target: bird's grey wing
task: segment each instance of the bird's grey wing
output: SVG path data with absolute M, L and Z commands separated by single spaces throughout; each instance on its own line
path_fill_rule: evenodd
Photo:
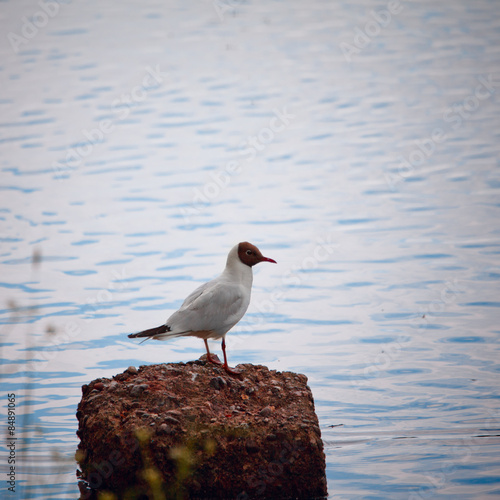
M 223 283 L 216 283 L 211 286 L 207 286 L 202 290 L 198 289 L 199 293 L 195 295 L 193 291 L 193 296 L 189 302 L 185 301 L 181 308 L 172 315 L 167 322 L 173 331 L 193 331 L 212 330 L 221 334 L 225 333 L 240 320 L 246 311 L 248 304 L 248 300 L 245 300 L 245 295 L 243 287 L 239 285 L 235 285 L 229 286 Z
M 213 280 L 210 281 L 205 283 L 204 283 L 198 287 L 186 297 L 181 306 L 180 309 L 182 309 L 188 306 L 199 297 L 206 290 L 212 286 Z

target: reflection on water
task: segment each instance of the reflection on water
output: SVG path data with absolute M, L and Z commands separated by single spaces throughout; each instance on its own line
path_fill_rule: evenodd
M 256 270 L 250 311 L 227 339 L 231 363 L 252 362 L 307 374 L 314 394 L 326 448 L 329 489 L 333 498 L 481 498 L 500 494 L 499 331 L 499 117 L 498 81 L 500 24 L 492 1 L 401 4 L 388 14 L 390 5 L 317 1 L 310 3 L 201 2 L 195 6 L 129 1 L 115 4 L 62 2 L 44 17 L 39 3 L 4 1 L 2 52 L 0 230 L 2 366 L 5 391 L 17 394 L 20 498 L 76 498 L 74 452 L 77 445 L 75 412 L 81 385 L 96 377 L 109 377 L 131 365 L 192 360 L 204 352 L 198 339 L 137 346 L 125 334 L 161 323 L 198 284 L 215 276 L 223 267 L 228 249 L 237 241 L 250 240 L 280 263 L 271 270 Z

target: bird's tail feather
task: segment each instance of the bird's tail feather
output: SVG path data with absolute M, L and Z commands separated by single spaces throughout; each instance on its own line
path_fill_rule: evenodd
M 165 324 L 160 326 L 139 332 L 140 333 L 129 334 L 128 337 L 131 338 L 146 338 L 146 340 L 149 338 L 154 337 L 158 335 L 164 334 L 172 330 L 170 328 L 168 325 Z

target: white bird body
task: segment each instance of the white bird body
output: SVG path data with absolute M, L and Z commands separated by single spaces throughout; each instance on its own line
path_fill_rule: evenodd
M 164 325 L 128 336 L 132 338 L 142 337 L 166 340 L 173 337 L 188 336 L 195 336 L 203 339 L 207 350 L 208 360 L 217 362 L 210 353 L 208 348 L 207 339 L 223 339 L 222 344 L 225 362 L 223 367 L 231 373 L 235 371 L 228 368 L 225 347 L 225 334 L 242 319 L 249 306 L 253 279 L 252 266 L 262 261 L 275 262 L 274 260 L 264 257 L 256 247 L 246 242 L 237 244 L 231 249 L 228 255 L 225 269 L 219 276 L 195 289 L 184 301 L 179 309 L 170 316 Z

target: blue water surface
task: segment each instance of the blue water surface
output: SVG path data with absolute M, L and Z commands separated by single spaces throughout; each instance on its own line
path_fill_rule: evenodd
M 500 27 L 497 2 L 491 0 L 440 2 L 292 1 L 106 2 L 6 0 L 1 7 L 0 68 L 0 312 L 3 414 L 7 413 L 7 394 L 16 393 L 18 450 L 17 498 L 74 499 L 78 497 L 74 453 L 78 444 L 76 410 L 83 384 L 99 377 L 110 377 L 132 365 L 194 360 L 204 352 L 198 338 L 136 345 L 125 334 L 161 324 L 192 289 L 221 272 L 228 251 L 237 241 L 252 241 L 279 264 L 256 266 L 250 311 L 226 338 L 231 365 L 250 362 L 307 374 L 315 399 L 325 447 L 330 498 L 409 499 L 494 498 L 500 495 Z M 8 463 L 1 461 L 0 468 L 4 480 Z

